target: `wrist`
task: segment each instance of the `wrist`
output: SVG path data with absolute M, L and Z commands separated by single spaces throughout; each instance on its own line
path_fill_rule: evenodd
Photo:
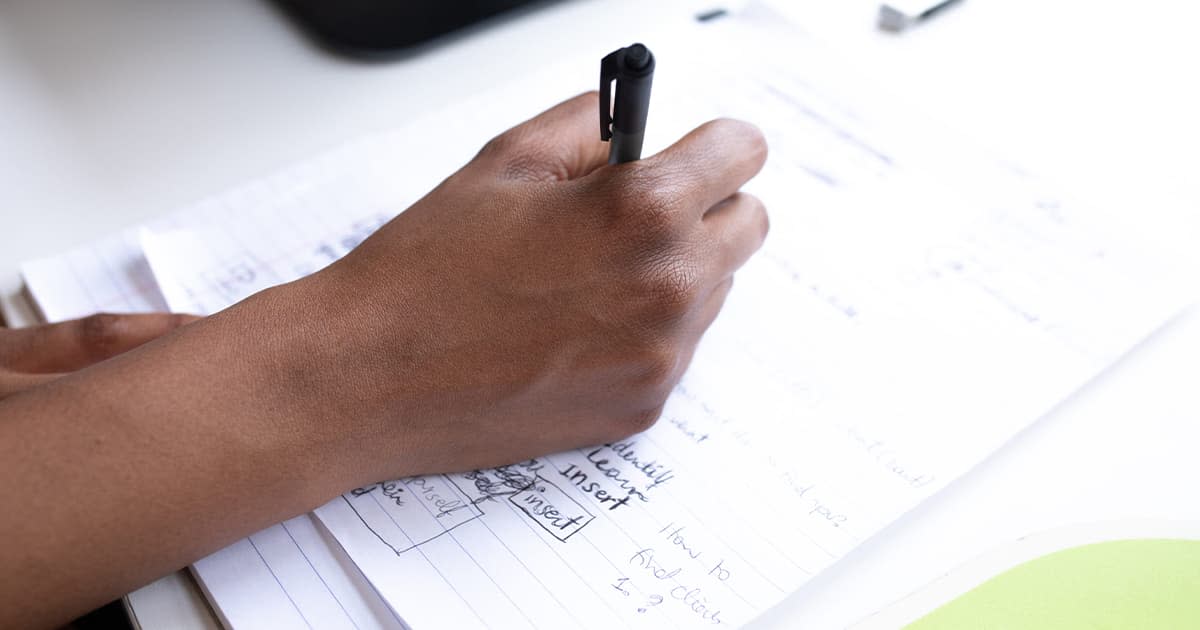
M 299 480 L 325 501 L 348 489 L 379 480 L 378 475 L 392 467 L 383 463 L 386 443 L 393 444 L 390 453 L 395 454 L 396 427 L 383 416 L 399 412 L 379 379 L 384 372 L 392 382 L 405 379 L 401 365 L 382 369 L 374 364 L 390 361 L 381 356 L 372 331 L 371 317 L 352 307 L 355 302 L 354 283 L 333 267 L 303 279 L 264 291 L 228 310 L 231 328 L 253 330 L 245 355 L 253 362 L 252 377 L 258 384 L 276 435 L 285 442 L 279 446 L 296 460 L 291 463 Z
M 352 469 L 354 428 L 349 420 L 356 415 L 347 408 L 347 389 L 331 358 L 330 327 L 317 296 L 306 283 L 291 283 L 265 290 L 190 327 L 173 346 L 174 364 L 193 363 L 184 378 L 197 379 L 205 391 L 203 401 L 197 407 L 203 414 L 215 416 L 213 430 L 225 434 L 227 449 L 242 459 L 258 459 L 258 466 L 246 461 L 239 468 L 252 469 L 253 482 L 276 488 L 294 506 L 308 510 L 358 483 Z

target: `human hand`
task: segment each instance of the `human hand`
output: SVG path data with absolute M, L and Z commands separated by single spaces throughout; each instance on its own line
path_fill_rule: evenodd
M 719 312 L 736 271 L 761 244 L 768 230 L 766 211 L 756 198 L 736 191 L 762 168 L 767 146 L 755 126 L 724 119 L 703 125 L 660 154 L 629 164 L 606 165 L 608 145 L 599 141 L 595 127 L 596 93 L 573 98 L 490 141 L 473 160 L 337 263 L 299 284 L 324 321 L 310 358 L 326 376 L 305 385 L 324 401 L 311 407 L 362 421 L 350 424 L 354 484 L 407 475 L 496 465 L 578 446 L 608 441 L 650 428 L 690 360 L 697 341 Z
M 146 343 L 198 318 L 190 315 L 152 313 L 148 314 L 100 314 L 59 323 L 15 329 L 0 327 L 0 400 L 19 392 L 55 379 L 64 374 L 84 368 Z
M 733 272 L 760 246 L 768 227 L 759 201 L 736 190 L 762 167 L 767 149 L 756 128 L 722 120 L 704 125 L 659 155 L 634 163 L 609 166 L 595 130 L 596 95 L 575 98 L 492 140 L 475 159 L 337 263 L 305 279 L 268 290 L 151 343 L 144 343 L 190 319 L 182 316 L 106 316 L 33 329 L 0 330 L 0 431 L 0 475 L 9 480 L 5 502 L 22 508 L 0 513 L 0 559 L 7 581 L 0 590 L 0 626 L 29 627 L 54 625 L 261 529 L 319 505 L 347 489 L 383 479 L 492 466 L 630 434 L 649 427 L 725 298 Z

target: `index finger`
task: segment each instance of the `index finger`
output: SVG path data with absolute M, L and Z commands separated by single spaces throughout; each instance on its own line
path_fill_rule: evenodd
M 34 373 L 67 372 L 76 370 L 125 352 L 167 333 L 198 318 L 191 315 L 160 313 L 118 315 L 100 314 L 59 323 L 12 330 L 6 333 L 12 346 L 8 354 L 9 368 Z
M 685 207 L 697 218 L 701 218 L 707 210 L 732 195 L 761 170 L 767 157 L 767 143 L 761 131 L 752 124 L 732 119 L 717 119 L 700 126 L 663 151 L 647 159 L 629 165 L 657 181 L 670 183 L 672 191 L 677 191 L 675 201 Z
M 608 145 L 601 141 L 597 124 L 599 98 L 597 91 L 590 91 L 567 100 L 506 131 L 487 143 L 474 160 L 478 163 L 488 166 L 505 178 L 529 181 L 564 181 L 584 176 L 607 162 Z

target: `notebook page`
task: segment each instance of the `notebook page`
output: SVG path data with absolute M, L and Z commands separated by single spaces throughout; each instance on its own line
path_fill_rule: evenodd
M 303 515 L 263 530 L 196 563 L 191 569 L 224 625 L 231 628 L 296 627 L 392 629 L 405 627 L 332 538 L 310 515 Z M 140 247 L 139 230 L 131 229 L 61 255 L 25 262 L 21 269 L 25 283 L 47 321 L 56 322 L 100 312 L 148 312 L 169 310 Z M 180 211 L 152 224 L 164 229 L 192 224 L 208 225 L 212 217 L 226 212 L 236 216 L 245 206 L 300 193 L 319 179 L 311 173 L 341 153 L 335 152 Z
M 383 220 L 394 215 L 471 157 L 484 139 L 531 116 L 528 103 L 549 104 L 588 88 L 582 70 L 558 73 L 568 80 L 527 85 L 520 98 L 447 108 L 439 136 L 414 145 L 415 132 L 392 133 L 354 142 L 135 228 L 57 256 L 28 261 L 21 266 L 22 277 L 48 321 L 59 321 L 100 312 L 136 312 L 169 310 L 205 314 L 267 285 L 308 274 L 346 252 Z M 275 627 L 277 620 L 292 620 L 297 626 L 319 620 L 321 627 L 394 628 L 403 624 L 321 526 L 315 535 L 307 516 L 268 528 L 197 563 L 191 569 L 225 625 L 235 628 Z M 178 293 L 172 285 L 158 286 L 142 248 L 145 233 L 168 234 L 173 232 L 211 235 L 222 226 L 256 224 L 264 228 L 278 222 L 289 227 L 263 242 L 229 240 L 220 242 L 230 262 L 217 273 L 204 273 L 187 293 Z M 301 248 L 285 262 L 270 257 L 270 252 L 285 252 L 289 246 Z M 193 237 L 184 237 L 171 244 L 187 249 Z M 272 266 L 257 266 L 260 258 Z M 414 150 L 422 159 L 413 162 Z
M 231 628 L 262 628 L 289 627 L 367 629 L 396 629 L 405 627 L 399 617 L 378 595 L 328 533 L 310 513 L 288 520 L 252 535 L 197 562 L 193 568 L 208 599 L 214 603 L 224 625 Z
M 28 261 L 20 265 L 24 283 L 46 322 L 57 322 L 82 317 L 99 312 L 146 312 L 167 310 L 166 303 L 159 292 L 152 273 L 141 251 L 136 232 L 127 231 L 60 255 Z
M 558 627 L 738 625 L 766 608 L 971 467 L 1104 368 L 1183 305 L 1166 269 L 1088 208 L 1073 207 L 997 160 L 937 150 L 954 142 L 892 133 L 887 113 L 872 116 L 870 93 L 849 84 L 823 51 L 793 33 L 783 36 L 731 23 L 723 37 L 754 44 L 764 55 L 731 70 L 704 52 L 715 31 L 654 45 L 660 66 L 650 120 L 661 141 L 715 114 L 740 115 L 763 125 L 773 151 L 766 171 L 750 186 L 772 210 L 773 231 L 763 250 L 741 273 L 725 310 L 703 341 L 691 366 L 654 429 L 632 438 L 493 469 L 382 482 L 352 491 L 316 511 L 364 573 L 412 627 Z M 144 241 L 160 283 L 181 299 L 212 309 L 320 263 L 326 242 L 358 234 L 354 224 L 374 216 L 370 203 L 328 219 L 320 202 L 297 212 L 222 225 L 223 238 L 198 229 L 147 234 Z M 330 224 L 331 231 L 276 242 L 286 223 Z M 458 132 L 472 149 L 487 134 Z M 702 75 L 667 63 L 673 57 L 705 71 Z M 398 155 L 390 169 L 423 166 Z M 446 129 L 450 123 L 434 115 L 423 127 Z M 822 59 L 811 68 L 791 63 L 796 58 Z

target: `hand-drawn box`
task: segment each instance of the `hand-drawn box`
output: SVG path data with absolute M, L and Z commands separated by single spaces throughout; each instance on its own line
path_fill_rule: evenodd
M 342 496 L 370 531 L 397 554 L 403 553 L 443 535 L 460 526 L 484 514 L 444 474 L 383 482 L 352 491 Z
M 539 475 L 529 487 L 509 497 L 509 501 L 516 506 L 549 533 L 564 542 L 572 535 L 580 530 L 596 517 L 562 490 Z

